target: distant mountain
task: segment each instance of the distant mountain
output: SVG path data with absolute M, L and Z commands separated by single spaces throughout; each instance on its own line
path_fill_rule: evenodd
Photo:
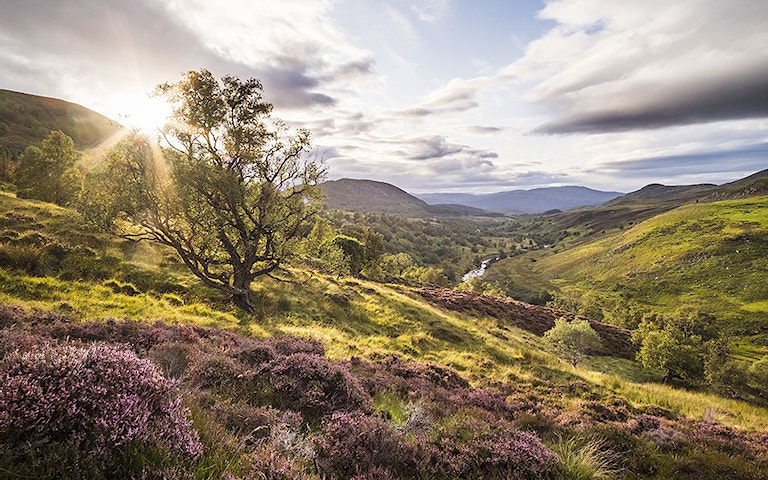
M 579 186 L 567 186 L 565 187 L 552 187 L 527 190 L 517 190 L 507 191 L 490 194 L 464 194 L 440 193 L 420 194 L 416 196 L 430 204 L 460 204 L 493 212 L 514 213 L 540 213 L 552 210 L 566 210 L 583 206 L 599 205 L 622 195 L 622 193 L 601 191 Z
M 638 190 L 614 199 L 611 203 L 618 203 L 641 200 L 645 201 L 650 200 L 656 200 L 663 201 L 670 200 L 683 201 L 693 199 L 710 193 L 719 187 L 714 184 L 698 184 L 692 185 L 670 186 L 659 184 L 649 184 Z
M 443 204 L 430 205 L 418 198 L 393 185 L 383 182 L 368 180 L 344 178 L 325 182 L 321 185 L 326 195 L 326 208 L 330 209 L 363 212 L 374 212 L 411 217 L 448 216 L 489 215 L 484 210 L 470 206 Z
M 429 207 L 427 203 L 409 194 L 396 186 L 387 183 L 369 180 L 345 179 L 326 181 L 321 185 L 326 195 L 326 206 L 330 209 L 352 211 L 386 213 L 407 216 L 429 216 Z
M 0 157 L 15 158 L 28 146 L 37 144 L 55 130 L 60 130 L 72 138 L 77 149 L 82 150 L 96 146 L 124 127 L 106 117 L 79 105 L 63 100 L 0 89 Z
M 603 204 L 561 212 L 556 212 L 548 216 L 545 229 L 533 221 L 533 229 L 543 243 L 556 243 L 568 235 L 575 234 L 581 239 L 591 234 L 602 233 L 615 229 L 622 229 L 687 204 L 698 203 L 706 203 L 724 200 L 733 200 L 763 195 L 768 195 L 768 170 L 764 170 L 738 180 L 722 185 L 704 184 L 669 186 L 658 184 L 651 184 Z

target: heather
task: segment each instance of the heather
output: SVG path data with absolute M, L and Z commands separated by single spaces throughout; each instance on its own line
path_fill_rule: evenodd
M 86 346 L 41 343 L 28 350 L 11 349 L 3 356 L 0 374 L 0 442 L 6 452 L 3 459 L 14 465 L 29 465 L 37 475 L 53 475 L 56 470 L 64 478 L 77 475 L 83 464 L 89 470 L 123 472 L 125 456 L 155 452 L 167 457 L 194 458 L 201 454 L 201 445 L 172 382 L 163 377 L 150 361 L 138 358 L 135 353 L 115 345 L 96 343 Z M 58 458 L 62 450 L 68 454 L 63 458 Z
M 544 371 L 533 381 L 521 377 L 475 385 L 450 367 L 390 355 L 331 360 L 319 340 L 289 335 L 260 338 L 208 327 L 123 320 L 80 322 L 60 314 L 28 313 L 4 306 L 0 310 L 2 369 L 2 471 L 41 478 L 81 478 L 456 479 L 668 478 L 768 478 L 768 433 L 731 428 L 716 422 L 695 420 L 656 405 L 632 404 L 597 386 L 591 387 L 577 378 Z

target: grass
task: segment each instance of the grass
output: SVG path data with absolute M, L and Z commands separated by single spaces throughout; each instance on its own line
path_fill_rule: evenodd
M 564 469 L 563 478 L 569 480 L 610 480 L 618 477 L 620 473 L 618 466 L 619 458 L 615 453 L 605 449 L 604 442 L 600 440 L 585 440 L 573 438 L 561 439 L 552 445 L 552 449 L 560 458 Z
M 579 300 L 584 313 L 612 320 L 630 307 L 642 310 L 669 314 L 682 307 L 691 307 L 716 315 L 726 329 L 734 330 L 737 335 L 768 334 L 768 325 L 765 320 L 768 294 L 768 197 L 754 197 L 745 199 L 686 205 L 644 221 L 630 228 L 606 234 L 602 239 L 567 249 L 549 249 L 530 255 L 503 260 L 491 267 L 488 278 L 502 283 L 507 276 L 517 283 L 527 283 Z
M 355 356 L 378 360 L 391 354 L 453 367 L 477 386 L 512 380 L 546 388 L 547 382 L 566 382 L 579 377 L 597 390 L 606 388 L 636 404 L 655 404 L 697 418 L 723 411 L 723 423 L 749 429 L 768 427 L 768 410 L 715 396 L 687 392 L 648 382 L 658 379 L 633 362 L 604 357 L 591 359 L 576 370 L 546 351 L 537 336 L 513 327 L 500 328 L 497 320 L 444 311 L 422 301 L 406 287 L 380 284 L 357 279 L 341 279 L 295 269 L 293 284 L 262 278 L 253 284 L 259 307 L 255 315 L 246 315 L 220 301 L 216 294 L 199 286 L 198 282 L 169 259 L 167 252 L 142 245 L 127 244 L 77 228 L 78 217 L 69 210 L 37 202 L 19 200 L 8 194 L 0 194 L 0 224 L 6 233 L 12 230 L 20 235 L 37 232 L 63 243 L 85 242 L 98 252 L 108 252 L 118 259 L 112 279 L 72 279 L 66 274 L 38 276 L 0 267 L 0 302 L 38 310 L 59 311 L 80 320 L 93 319 L 126 318 L 195 324 L 245 332 L 258 337 L 287 333 L 319 339 L 325 344 L 329 358 L 346 359 Z M 760 202 L 725 202 L 710 207 L 754 224 Z M 656 220 L 621 233 L 635 241 L 666 222 Z M 573 265 L 582 265 L 599 252 L 594 247 L 583 252 L 567 253 Z M 535 252 L 540 261 L 528 265 L 547 266 L 565 254 L 543 250 Z M 178 286 L 178 293 L 152 290 L 166 284 L 171 290 Z M 739 234 L 758 227 L 740 226 Z M 749 204 L 754 213 L 742 213 Z M 750 356 L 759 355 L 759 351 L 748 351 Z

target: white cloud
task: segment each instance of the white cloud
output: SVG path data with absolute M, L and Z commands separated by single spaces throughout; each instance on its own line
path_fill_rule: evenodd
M 768 48 L 768 3 L 762 0 L 739 0 L 732 2 L 713 0 L 618 2 L 607 0 L 559 0 L 549 3 L 539 15 L 558 22 L 559 26 L 529 45 L 525 57 L 516 64 L 517 71 L 537 72 L 547 77 L 528 93 L 529 100 L 548 105 L 555 115 L 555 119 L 540 128 L 542 132 L 553 133 L 616 131 L 764 116 L 768 114 Z

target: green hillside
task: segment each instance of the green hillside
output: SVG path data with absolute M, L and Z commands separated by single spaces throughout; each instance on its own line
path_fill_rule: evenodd
M 709 394 L 684 391 L 656 383 L 659 377 L 627 358 L 596 356 L 575 368 L 551 354 L 540 336 L 542 319 L 550 323 L 557 312 L 466 292 L 438 291 L 439 300 L 426 301 L 424 292 L 408 287 L 321 274 L 296 263 L 291 269 L 293 281 L 259 280 L 253 286 L 260 307 L 252 316 L 235 309 L 185 271 L 171 252 L 98 234 L 82 224 L 77 212 L 5 193 L 0 196 L 0 352 L 8 362 L 16 361 L 18 349 L 55 348 L 48 345 L 90 345 L 88 355 L 103 351 L 97 341 L 114 344 L 116 358 L 148 359 L 178 384 L 201 444 L 190 445 L 191 458 L 131 445 L 108 458 L 110 467 L 135 477 L 149 467 L 173 476 L 183 469 L 189 478 L 222 478 L 225 472 L 237 478 L 357 478 L 348 465 L 349 451 L 370 452 L 354 458 L 370 472 L 388 472 L 384 478 L 409 478 L 415 471 L 425 478 L 504 478 L 505 468 L 528 473 L 526 478 L 572 478 L 582 467 L 618 478 L 695 478 L 702 471 L 721 476 L 734 471 L 742 478 L 765 479 L 768 453 L 758 440 L 768 426 L 766 408 Z M 33 467 L 14 457 L 0 455 L 0 467 L 6 472 L 55 472 L 64 477 L 72 465 L 95 467 L 90 457 L 78 458 L 43 443 Z M 747 201 L 713 204 L 725 219 L 737 214 L 748 236 L 758 208 Z M 536 448 L 536 457 L 520 457 L 520 448 Z M 750 453 L 744 458 L 729 455 L 734 447 Z M 643 236 L 639 230 L 626 241 L 638 243 Z M 574 271 L 581 260 L 572 257 Z
M 54 130 L 60 130 L 73 139 L 76 147 L 81 150 L 94 147 L 122 129 L 120 125 L 102 115 L 76 104 L 62 100 L 0 89 L 0 157 L 15 158 L 28 146 L 37 144 Z
M 529 256 L 505 260 L 494 265 L 487 279 L 498 281 L 510 275 L 525 283 L 529 277 L 560 292 L 561 296 L 581 297 L 581 308 L 594 317 L 619 320 L 629 305 L 646 311 L 671 312 L 682 307 L 696 308 L 714 314 L 740 335 L 765 335 L 768 331 L 766 320 L 768 308 L 768 198 L 759 196 L 738 200 L 689 204 L 646 220 L 631 227 L 609 233 L 595 241 L 570 248 L 557 248 L 538 251 Z

